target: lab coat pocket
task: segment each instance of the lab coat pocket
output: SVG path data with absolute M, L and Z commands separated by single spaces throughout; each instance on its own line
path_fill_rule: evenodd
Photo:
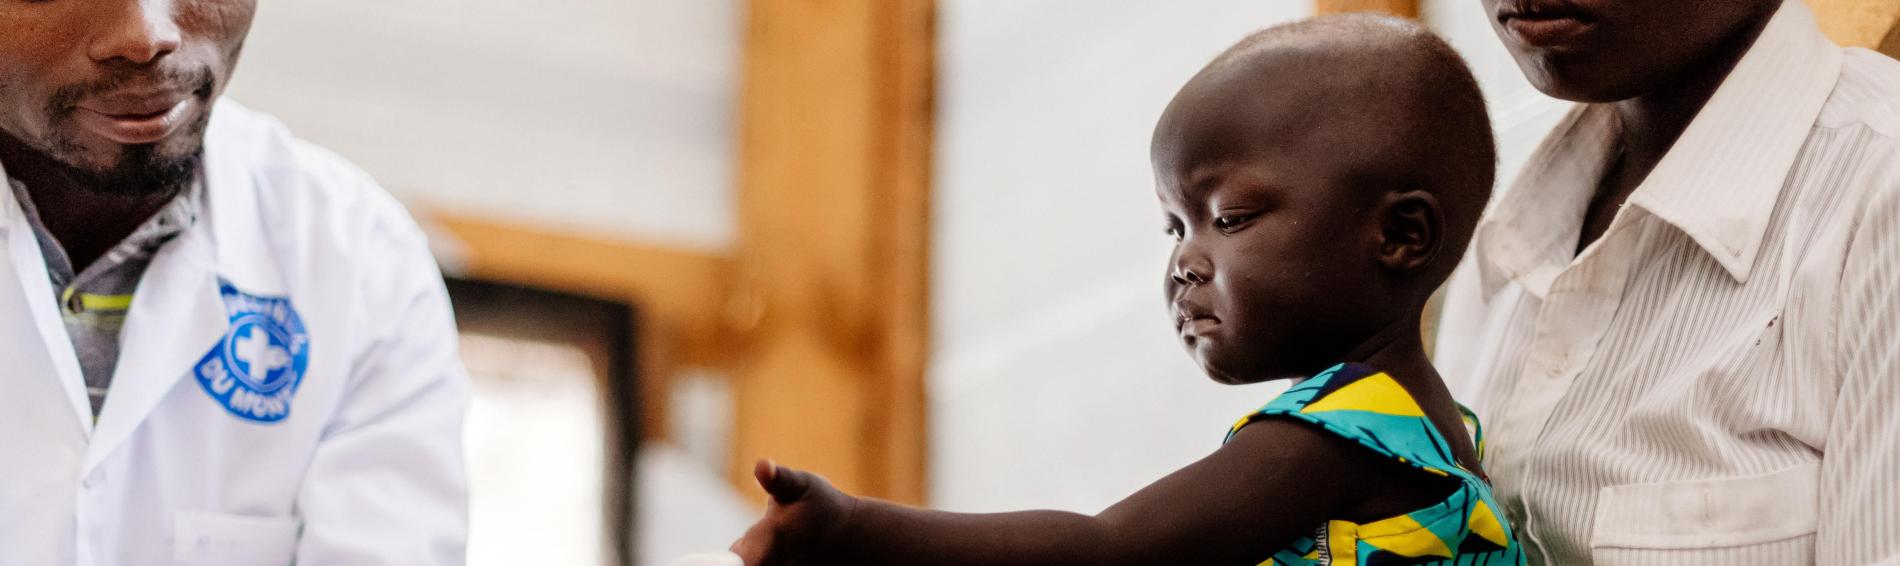
M 207 512 L 181 511 L 174 513 L 173 558 L 175 566 L 289 566 L 293 561 L 301 527 L 296 519 L 288 517 L 257 517 Z
M 1819 463 L 1807 463 L 1760 476 L 1682 481 L 1652 484 L 1611 486 L 1602 489 L 1598 498 L 1592 542 L 1592 554 L 1598 564 L 1614 564 L 1634 561 L 1653 562 L 1659 559 L 1676 564 L 1721 563 L 1732 551 L 1783 553 L 1811 547 L 1818 520 Z M 1756 546 L 1774 544 L 1774 549 Z

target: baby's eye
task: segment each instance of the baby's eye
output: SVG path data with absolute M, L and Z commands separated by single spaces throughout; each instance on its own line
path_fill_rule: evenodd
M 1214 220 L 1214 226 L 1218 229 L 1224 231 L 1231 231 L 1252 218 L 1250 215 L 1230 215 L 1218 217 Z

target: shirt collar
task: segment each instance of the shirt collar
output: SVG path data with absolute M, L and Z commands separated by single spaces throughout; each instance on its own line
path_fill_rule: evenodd
M 1684 232 L 1739 282 L 1747 282 L 1783 184 L 1838 78 L 1842 50 L 1821 33 L 1811 11 L 1799 0 L 1787 0 L 1677 141 L 1627 202 Z M 1477 252 L 1487 296 L 1509 279 L 1541 297 L 1573 257 L 1585 208 L 1600 179 L 1615 138 L 1615 119 L 1608 105 L 1584 105 L 1572 111 L 1545 140 L 1481 226 Z
M 156 249 L 191 227 L 197 221 L 202 199 L 202 182 L 197 178 L 90 265 L 81 270 L 72 264 L 65 249 L 43 224 L 40 214 L 23 184 L 0 171 L 0 180 L 4 180 L 14 204 L 19 206 L 26 225 L 41 247 L 49 269 L 61 285 L 84 279 L 93 279 L 95 273 L 102 273 L 116 269 L 125 262 L 149 257 Z M 8 221 L 13 215 L 5 214 Z
M 5 236 L 14 222 L 16 215 L 14 211 L 18 205 L 14 192 L 15 184 L 11 176 L 7 174 L 3 163 L 0 163 L 0 182 L 5 190 L 0 190 L 0 236 Z

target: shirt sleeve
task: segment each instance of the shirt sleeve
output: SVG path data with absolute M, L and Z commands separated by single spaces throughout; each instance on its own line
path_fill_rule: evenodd
M 1829 427 L 1822 462 L 1821 493 L 1816 549 L 1817 564 L 1872 564 L 1900 560 L 1900 516 L 1900 185 L 1878 193 L 1862 211 L 1849 244 L 1839 289 L 1835 363 L 1841 383 Z
M 348 392 L 324 432 L 297 499 L 304 525 L 296 565 L 379 565 L 424 566 L 464 564 L 467 531 L 467 487 L 462 440 L 463 423 L 470 396 L 468 379 L 459 359 L 457 333 L 444 283 L 420 233 L 404 214 L 391 213 L 373 231 L 362 253 L 362 299 L 354 316 L 358 330 L 368 333 L 353 361 Z

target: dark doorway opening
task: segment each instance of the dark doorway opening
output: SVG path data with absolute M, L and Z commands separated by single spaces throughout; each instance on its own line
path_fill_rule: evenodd
M 599 564 L 632 566 L 634 559 L 636 460 L 641 439 L 636 351 L 636 311 L 631 304 L 509 284 L 451 277 L 446 280 L 462 337 L 463 353 L 476 389 L 476 404 L 470 413 L 471 483 L 490 482 L 493 502 L 479 485 L 472 495 L 476 523 L 471 533 L 471 564 L 478 563 L 487 545 L 514 544 L 517 548 L 493 548 L 496 563 L 527 556 L 543 557 L 559 548 L 531 548 L 546 541 L 599 540 Z M 597 517 L 570 517 L 588 496 L 598 492 Z M 484 520 L 525 526 L 501 532 L 482 532 Z M 599 525 L 597 533 L 561 532 L 564 525 Z M 592 463 L 598 463 L 596 472 L 578 468 Z M 564 485 L 592 480 L 599 485 Z

